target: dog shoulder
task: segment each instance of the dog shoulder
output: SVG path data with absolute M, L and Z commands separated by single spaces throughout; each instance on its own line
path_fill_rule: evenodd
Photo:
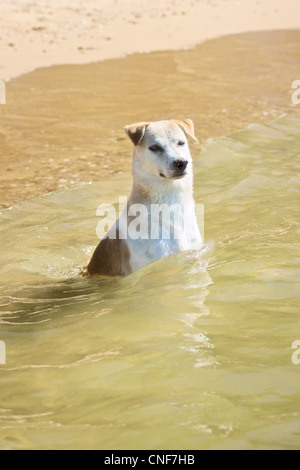
M 130 250 L 125 240 L 119 239 L 119 231 L 117 231 L 117 235 L 115 239 L 105 238 L 102 240 L 96 249 L 92 258 L 87 268 L 89 274 L 92 275 L 115 276 L 126 276 L 132 272 L 132 268 L 130 262 Z

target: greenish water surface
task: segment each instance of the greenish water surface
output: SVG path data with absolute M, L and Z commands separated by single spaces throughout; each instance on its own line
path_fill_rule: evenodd
M 263 125 L 251 125 L 244 131 L 208 141 L 202 148 L 192 146 L 195 168 L 195 202 L 205 204 L 205 248 L 202 252 L 183 253 L 158 262 L 135 274 L 123 279 L 90 279 L 78 277 L 75 265 L 84 266 L 96 244 L 97 206 L 104 202 L 117 203 L 119 194 L 130 194 L 131 174 L 118 175 L 102 182 L 78 186 L 25 202 L 1 213 L 0 226 L 2 268 L 0 274 L 0 339 L 6 343 L 6 365 L 0 365 L 0 420 L 1 448 L 26 449 L 74 448 L 125 449 L 273 449 L 299 448 L 300 430 L 300 367 L 292 363 L 292 343 L 300 338 L 299 301 L 299 194 L 300 116 L 289 116 Z

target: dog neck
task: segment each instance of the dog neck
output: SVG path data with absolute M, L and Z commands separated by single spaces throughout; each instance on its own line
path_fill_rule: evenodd
M 133 175 L 133 185 L 131 195 L 129 201 L 129 205 L 138 203 L 147 205 L 156 204 L 171 204 L 176 203 L 184 205 L 193 201 L 193 175 L 191 171 L 183 179 L 159 179 L 155 176 L 143 175 L 135 173 Z

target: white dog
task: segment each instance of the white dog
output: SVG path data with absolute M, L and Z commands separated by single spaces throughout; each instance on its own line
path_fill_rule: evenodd
M 135 145 L 133 160 L 133 188 L 127 206 L 118 220 L 99 244 L 86 270 L 86 275 L 120 276 L 128 275 L 162 258 L 181 251 L 200 248 L 202 241 L 197 223 L 193 195 L 193 175 L 192 160 L 188 146 L 187 135 L 197 141 L 194 132 L 194 126 L 192 121 L 188 119 L 133 124 L 125 127 L 125 131 Z

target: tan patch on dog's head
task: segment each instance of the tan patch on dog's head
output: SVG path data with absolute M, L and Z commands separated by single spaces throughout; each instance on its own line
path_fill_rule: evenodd
M 184 131 L 187 136 L 191 137 L 194 141 L 199 142 L 195 135 L 193 120 L 189 119 L 181 120 L 176 119 L 172 119 L 167 121 L 149 122 L 141 122 L 125 126 L 125 131 L 135 146 L 141 144 L 145 135 L 147 128 L 151 125 L 157 125 L 166 127 L 172 130 L 176 131 L 176 126 L 178 126 Z
M 181 179 L 192 173 L 192 159 L 189 148 L 188 137 L 197 140 L 195 136 L 193 123 L 191 119 L 181 120 L 173 119 L 153 122 L 143 122 L 126 126 L 125 130 L 134 144 L 135 148 L 133 162 L 133 173 L 136 180 L 144 181 L 154 178 L 169 180 Z
M 143 138 L 147 127 L 150 123 L 143 122 L 139 122 L 141 123 L 132 124 L 125 127 L 125 131 L 130 138 L 134 145 L 136 146 L 141 143 L 141 142 Z
M 194 141 L 199 142 L 195 135 L 194 126 L 193 121 L 190 119 L 187 119 L 183 120 L 173 120 L 178 126 L 182 128 L 187 135 L 191 137 Z

